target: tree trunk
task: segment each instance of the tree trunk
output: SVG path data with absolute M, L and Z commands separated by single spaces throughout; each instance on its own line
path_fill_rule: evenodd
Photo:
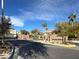
M 66 41 L 66 36 L 62 36 L 62 43 L 64 44 L 68 43 Z

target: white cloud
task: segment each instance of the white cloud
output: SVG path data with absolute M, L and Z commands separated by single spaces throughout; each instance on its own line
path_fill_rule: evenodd
M 25 20 L 52 20 L 53 17 L 56 17 L 54 15 L 46 13 L 37 13 L 30 11 L 32 12 L 24 10 L 20 10 L 21 13 L 18 17 Z
M 35 20 L 33 21 L 38 20 L 44 20 L 49 21 L 54 20 L 52 21 L 57 20 L 57 21 L 62 18 L 63 19 L 67 17 L 63 15 L 63 18 L 61 14 L 52 13 L 54 14 L 50 13 L 52 14 L 46 13 L 36 13 L 23 10 L 19 11 L 22 13 L 19 15 L 19 19 L 20 18 L 26 21 L 27 20 Z
M 24 25 L 23 21 L 20 19 L 16 17 L 12 16 L 11 17 L 10 16 L 12 25 L 19 27 L 23 27 Z
M 25 10 L 22 9 L 19 9 L 20 12 L 20 15 L 18 15 L 18 18 L 23 19 L 23 20 L 46 20 L 46 21 L 54 20 L 56 19 L 59 18 L 58 20 L 62 18 L 63 20 L 65 16 L 67 17 L 71 10 L 72 13 L 73 9 L 77 9 L 70 5 L 73 4 L 74 1 L 71 2 L 71 1 L 69 1 L 67 0 L 67 1 L 64 1 L 64 0 L 37 0 L 37 1 L 35 1 L 36 2 L 31 4 L 29 7 L 27 6 Z M 74 3 L 74 5 L 76 5 L 79 4 L 76 2 Z M 29 12 L 28 9 L 29 9 Z M 76 3 L 77 3 L 77 4 Z M 70 8 L 71 7 L 71 8 Z M 72 7 L 73 7 L 73 8 Z M 63 17 L 62 17 L 63 16 Z

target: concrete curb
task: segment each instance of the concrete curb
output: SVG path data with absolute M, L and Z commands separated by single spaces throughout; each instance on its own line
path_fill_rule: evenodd
M 56 46 L 68 48 L 76 48 L 76 45 L 74 44 L 66 44 L 68 45 L 64 44 L 54 44 L 49 42 L 39 41 L 34 40 L 34 42 L 37 42 L 42 43 L 48 45 Z

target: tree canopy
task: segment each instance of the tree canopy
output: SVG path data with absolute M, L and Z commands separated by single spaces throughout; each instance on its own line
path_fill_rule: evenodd
M 30 32 L 33 34 L 40 34 L 40 31 L 38 29 L 34 29 Z
M 63 35 L 67 36 L 71 36 L 78 37 L 79 33 L 79 22 L 74 22 L 73 24 L 75 25 L 71 26 L 73 25 L 68 22 L 61 22 L 57 24 L 57 30 L 59 30 L 59 34 L 65 36 Z
M 3 25 L 1 22 L 0 25 L 0 35 L 7 33 L 8 31 L 11 27 L 11 25 L 10 18 L 8 18 L 4 17 L 3 21 Z
M 69 22 L 74 22 L 75 21 L 77 16 L 76 12 L 74 12 L 67 18 L 69 18 Z
M 29 35 L 29 32 L 25 30 L 20 30 L 21 34 L 27 35 L 28 33 Z
M 57 28 L 58 31 L 59 29 L 59 35 L 72 37 L 79 37 L 79 22 L 74 21 L 76 20 L 76 15 L 77 17 L 76 13 L 73 13 L 68 17 L 69 21 L 70 22 L 60 22 L 56 24 Z

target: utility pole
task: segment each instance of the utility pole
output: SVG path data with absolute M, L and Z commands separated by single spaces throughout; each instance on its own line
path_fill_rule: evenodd
M 1 4 L 2 14 L 2 23 L 3 25 L 4 15 L 4 0 L 2 0 L 2 6 Z
M 3 24 L 4 20 L 4 0 L 1 0 L 1 4 L 2 14 L 2 21 L 1 19 L 2 27 L 2 42 L 3 44 L 4 36 L 4 27 L 3 26 L 4 22 Z

